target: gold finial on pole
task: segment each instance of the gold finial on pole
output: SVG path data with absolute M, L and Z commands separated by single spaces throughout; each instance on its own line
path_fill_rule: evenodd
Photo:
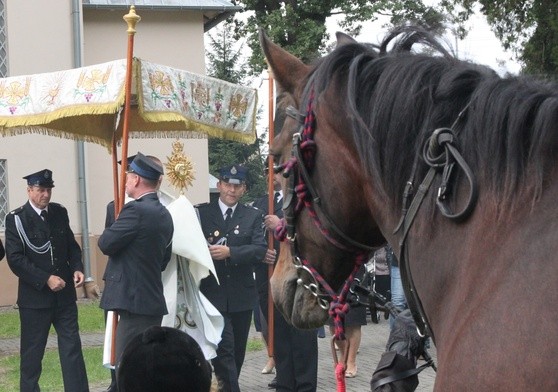
M 134 5 L 132 5 L 128 14 L 124 15 L 123 18 L 126 22 L 128 26 L 127 30 L 128 34 L 135 34 L 136 32 L 135 28 L 137 23 L 141 20 L 140 16 L 136 14 Z

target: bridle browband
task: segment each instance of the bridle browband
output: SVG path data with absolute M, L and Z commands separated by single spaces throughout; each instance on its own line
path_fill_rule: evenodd
M 316 144 L 314 140 L 315 125 L 316 121 L 313 108 L 314 98 L 314 90 L 311 82 L 306 101 L 306 111 L 303 115 L 290 105 L 286 110 L 286 114 L 295 119 L 299 125 L 298 132 L 294 133 L 292 140 L 291 158 L 275 168 L 275 172 L 283 172 L 283 176 L 288 179 L 286 192 L 283 205 L 284 215 L 283 224 L 279 226 L 276 232 L 276 237 L 280 240 L 286 239 L 290 242 L 293 263 L 297 270 L 298 279 L 297 283 L 310 291 L 316 298 L 319 306 L 323 309 L 328 311 L 334 322 L 335 328 L 335 338 L 344 340 L 344 332 L 343 319 L 349 308 L 347 297 L 353 280 L 360 267 L 367 259 L 369 255 L 375 248 L 352 239 L 341 230 L 323 207 L 322 200 L 312 182 L 310 175 L 315 163 Z M 297 242 L 296 223 L 297 218 L 305 207 L 315 225 L 326 239 L 337 248 L 355 254 L 354 267 L 339 293 L 335 292 L 327 282 L 308 260 L 300 256 Z M 310 284 L 304 281 L 303 273 L 310 279 Z

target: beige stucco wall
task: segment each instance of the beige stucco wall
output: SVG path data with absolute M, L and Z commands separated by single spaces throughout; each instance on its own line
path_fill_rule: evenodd
M 8 0 L 6 5 L 9 67 L 10 76 L 48 72 L 72 68 L 74 62 L 73 47 L 72 0 Z M 45 168 L 52 169 L 55 185 L 52 200 L 62 204 L 68 209 L 72 230 L 81 241 L 80 202 L 78 198 L 77 142 L 45 135 L 29 134 L 0 138 L 0 159 L 7 159 L 9 209 L 14 209 L 27 201 L 26 186 L 23 176 Z M 166 12 L 137 9 L 142 20 L 137 26 L 134 49 L 134 56 L 151 61 L 198 73 L 205 73 L 202 13 L 180 11 Z M 85 166 L 91 266 L 91 277 L 102 287 L 102 275 L 107 259 L 97 250 L 96 241 L 104 226 L 106 205 L 113 197 L 112 159 L 107 149 L 98 145 L 85 143 Z M 128 39 L 126 23 L 121 18 L 128 10 L 112 11 L 92 9 L 83 12 L 83 27 L 82 66 L 90 65 L 126 57 Z M 194 161 L 196 181 L 185 194 L 193 204 L 208 201 L 208 182 L 207 139 L 182 139 L 185 154 Z M 131 139 L 128 148 L 129 155 L 139 152 L 157 156 L 164 162 L 171 155 L 173 139 Z M 0 306 L 14 304 L 16 296 L 16 280 L 4 259 L 0 264 Z M 165 179 L 162 188 L 173 195 L 177 193 Z M 5 236 L 0 227 L 0 239 Z

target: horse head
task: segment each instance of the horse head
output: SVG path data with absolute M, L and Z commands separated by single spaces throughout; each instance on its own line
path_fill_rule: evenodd
M 439 363 L 435 391 L 462 390 L 491 391 L 520 390 L 557 391 L 558 378 L 547 376 L 558 372 L 558 313 L 547 306 L 558 300 L 555 284 L 558 274 L 558 210 L 555 203 L 558 196 L 558 131 L 558 97 L 556 84 L 521 76 L 500 76 L 490 68 L 459 59 L 449 53 L 437 38 L 419 28 L 394 29 L 377 47 L 354 42 L 346 36 L 339 36 L 337 49 L 308 66 L 261 35 L 261 45 L 281 93 L 277 119 L 283 110 L 287 115 L 270 149 L 284 175 L 284 208 L 288 241 L 282 243 L 279 262 L 271 282 L 275 304 L 295 326 L 306 328 L 322 325 L 328 315 L 327 308 L 367 252 L 388 240 L 399 259 L 407 300 L 433 332 Z M 416 43 L 429 45 L 431 51 L 411 51 Z M 537 353 L 527 359 L 525 352 Z
M 371 183 L 366 182 L 361 174 L 363 168 L 354 158 L 357 154 L 349 132 L 335 132 L 346 127 L 345 108 L 336 102 L 341 90 L 346 88 L 341 78 L 333 79 L 318 96 L 312 81 L 318 64 L 307 65 L 272 42 L 261 31 L 260 36 L 261 45 L 278 87 L 278 94 L 276 114 L 276 136 L 270 149 L 276 164 L 282 169 L 285 177 L 283 184 L 285 216 L 291 231 L 289 240 L 281 243 L 280 256 L 271 282 L 272 292 L 275 303 L 289 321 L 297 327 L 308 328 L 323 325 L 327 318 L 331 293 L 326 292 L 325 285 L 337 293 L 353 270 L 356 255 L 368 256 L 372 248 L 380 246 L 385 240 L 369 210 L 369 203 L 381 204 L 381 200 L 374 191 Z M 338 33 L 338 49 L 354 42 L 351 37 Z M 306 126 L 306 132 L 312 132 L 311 140 L 300 140 Z M 351 211 L 347 217 L 344 211 Z M 316 279 L 313 270 L 320 278 Z M 301 176 L 307 176 L 301 181 Z

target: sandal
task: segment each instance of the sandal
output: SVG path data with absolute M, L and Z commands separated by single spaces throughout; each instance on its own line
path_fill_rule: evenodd
M 353 378 L 357 376 L 357 368 L 355 367 L 354 371 L 345 371 L 345 378 Z

